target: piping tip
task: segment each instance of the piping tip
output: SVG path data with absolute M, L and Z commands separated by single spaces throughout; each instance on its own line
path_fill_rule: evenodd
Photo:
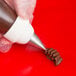
M 32 37 L 31 38 L 30 43 L 31 41 L 34 45 L 35 43 L 35 46 L 44 50 L 46 50 L 45 46 L 43 44 L 36 34 L 34 33 Z

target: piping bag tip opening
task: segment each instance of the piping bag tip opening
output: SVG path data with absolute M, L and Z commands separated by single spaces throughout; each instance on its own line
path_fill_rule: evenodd
M 32 37 L 31 38 L 30 43 L 36 47 L 44 50 L 47 50 L 41 41 L 35 33 L 34 33 Z

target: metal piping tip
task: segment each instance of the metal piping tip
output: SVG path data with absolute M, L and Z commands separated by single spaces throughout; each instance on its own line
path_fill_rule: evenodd
M 36 45 L 44 50 L 46 50 L 45 46 L 43 44 L 36 34 L 34 33 L 30 41 Z

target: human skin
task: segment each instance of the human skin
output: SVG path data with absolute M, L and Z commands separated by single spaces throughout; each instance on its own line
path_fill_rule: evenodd
M 5 0 L 10 7 L 11 7 L 16 11 L 17 15 L 25 19 L 29 18 L 27 19 L 29 19 L 33 17 L 33 12 L 36 4 L 36 0 Z
M 5 1 L 12 9 L 16 11 L 17 15 L 21 17 L 26 20 L 27 19 L 29 19 L 30 23 L 32 22 L 33 18 L 33 14 L 36 3 L 36 0 L 5 0 Z M 0 51 L 6 53 L 4 52 L 8 52 L 12 45 L 12 43 L 6 39 L 0 34 Z

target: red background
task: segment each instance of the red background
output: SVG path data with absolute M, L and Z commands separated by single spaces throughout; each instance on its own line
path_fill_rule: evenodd
M 34 15 L 35 16 L 32 24 L 35 29 L 35 31 L 42 41 L 46 46 L 47 47 L 51 47 L 58 50 L 60 53 L 63 59 L 63 61 L 60 65 L 56 67 L 51 61 L 46 58 L 46 56 L 38 49 L 30 47 L 32 46 L 26 45 L 22 45 L 14 44 L 12 48 L 8 53 L 4 54 L 0 53 L 0 76 L 50 76 L 76 76 L 76 44 L 76 1 L 74 0 L 37 0 L 37 5 L 35 10 Z

